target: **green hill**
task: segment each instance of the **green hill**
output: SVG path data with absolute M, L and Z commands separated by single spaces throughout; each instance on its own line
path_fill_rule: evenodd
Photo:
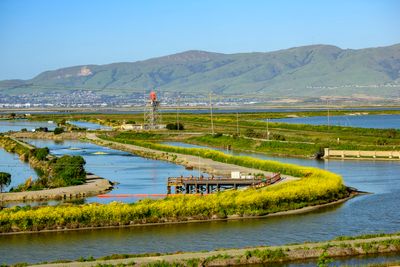
M 348 97 L 354 95 L 359 95 L 389 97 L 399 97 L 400 81 L 400 44 L 392 46 L 354 50 L 325 45 L 317 45 L 298 47 L 272 52 L 225 54 L 200 51 L 190 51 L 158 58 L 134 62 L 115 63 L 106 65 L 95 65 L 77 66 L 44 72 L 29 80 L 14 80 L 0 81 L 0 94 L 7 94 L 14 95 L 24 93 L 32 93 L 77 90 L 92 90 L 104 95 L 123 95 L 153 89 L 164 92 L 168 91 L 195 94 L 213 92 L 220 95 L 260 94 L 277 97 L 313 97 L 329 95 Z

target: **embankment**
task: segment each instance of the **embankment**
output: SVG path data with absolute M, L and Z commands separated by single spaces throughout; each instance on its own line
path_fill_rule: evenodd
M 393 160 L 400 161 L 400 151 L 374 151 L 352 150 L 337 150 L 326 148 L 324 150 L 324 158 L 327 159 L 331 158 L 350 159 L 355 159 L 362 160 L 360 159 L 373 160 Z
M 112 184 L 108 180 L 92 174 L 88 173 L 86 177 L 86 181 L 84 184 L 80 185 L 71 186 L 40 190 L 34 191 L 15 192 L 1 193 L 0 196 L 0 202 L 18 202 L 33 201 L 56 200 L 68 200 L 72 199 L 88 197 L 106 193 L 112 189 Z
M 74 140 L 78 139 L 83 138 L 86 136 L 86 132 L 64 132 L 60 134 L 55 135 L 53 132 L 16 132 L 11 134 L 12 137 L 16 138 L 20 138 L 41 139 L 46 139 L 58 141 L 67 140 Z
M 333 240 L 325 242 L 278 246 L 220 250 L 205 252 L 195 252 L 171 254 L 135 255 L 117 254 L 87 261 L 81 261 L 35 265 L 38 267 L 59 267 L 63 266 L 67 267 L 84 266 L 189 266 L 222 266 L 275 263 L 289 262 L 299 260 L 304 260 L 319 259 L 321 261 L 336 257 L 380 254 L 400 252 L 400 234 L 392 234 L 390 235 L 364 238 L 360 237 L 355 239 L 347 240 Z

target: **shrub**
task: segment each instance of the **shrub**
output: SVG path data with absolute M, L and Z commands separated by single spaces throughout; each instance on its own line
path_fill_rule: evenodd
M 46 160 L 47 155 L 49 155 L 49 149 L 46 147 L 42 148 L 35 148 L 31 150 L 31 155 L 37 159 L 41 161 Z
M 36 128 L 35 131 L 38 132 L 48 132 L 48 128 L 46 127 L 38 127 L 40 128 Z
M 184 130 L 184 125 L 181 123 L 170 123 L 166 125 L 166 128 L 169 130 Z
M 56 127 L 54 130 L 54 134 L 56 135 L 60 134 L 64 132 L 64 129 L 60 127 Z
M 273 140 L 285 141 L 286 139 L 284 135 L 278 134 L 273 134 L 272 137 Z
M 61 157 L 54 159 L 53 166 L 53 171 L 52 171 L 54 182 L 58 186 L 62 186 L 77 185 L 84 183 L 86 177 L 86 173 L 84 169 L 85 161 L 82 156 L 75 156 L 65 155 Z
M 257 135 L 255 131 L 253 129 L 250 128 L 246 129 L 246 130 L 244 135 L 248 137 L 256 137 Z

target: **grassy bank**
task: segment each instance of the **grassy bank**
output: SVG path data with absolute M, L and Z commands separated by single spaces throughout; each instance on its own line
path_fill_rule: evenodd
M 115 137 L 111 137 L 107 135 L 101 135 L 101 139 L 140 146 L 161 151 L 197 156 L 210 159 L 219 162 L 227 163 L 271 172 L 275 172 L 298 177 L 310 177 L 312 176 L 325 177 L 327 182 L 332 180 L 342 183 L 341 177 L 330 172 L 321 170 L 316 168 L 300 166 L 297 165 L 268 160 L 264 160 L 243 156 L 234 156 L 225 154 L 225 153 L 213 150 L 201 148 L 187 148 L 154 143 L 147 142 L 142 140 L 127 140 L 123 138 Z
M 95 259 L 90 256 L 86 258 L 82 257 L 74 261 L 68 260 L 61 260 L 51 263 L 43 263 L 38 266 L 45 267 L 67 266 L 79 263 L 82 266 L 97 266 L 101 267 L 110 266 L 182 266 L 216 266 L 262 264 L 287 263 L 300 260 L 305 260 L 312 261 L 319 266 L 328 266 L 335 258 L 368 255 L 393 255 L 388 253 L 395 253 L 400 251 L 400 236 L 398 234 L 372 235 L 368 238 L 362 237 L 352 237 L 347 240 L 337 241 L 336 239 L 328 241 L 315 243 L 292 244 L 279 246 L 269 247 L 265 246 L 259 247 L 198 252 L 174 253 L 163 254 L 159 253 L 135 254 L 115 254 Z M 378 266 L 388 266 L 386 265 L 375 265 Z

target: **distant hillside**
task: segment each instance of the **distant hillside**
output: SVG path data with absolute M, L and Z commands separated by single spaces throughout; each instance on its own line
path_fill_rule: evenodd
M 44 72 L 29 80 L 14 80 L 0 81 L 0 94 L 27 94 L 32 93 L 76 90 L 89 89 L 104 95 L 123 95 L 155 88 L 156 90 L 194 94 L 213 92 L 223 95 L 249 94 L 258 93 L 269 96 L 280 97 L 313 97 L 329 95 L 340 96 L 364 95 L 368 96 L 399 97 L 400 81 L 400 44 L 391 46 L 356 50 L 348 49 L 344 50 L 334 46 L 324 45 L 316 45 L 292 48 L 273 52 L 257 53 L 224 54 L 201 51 L 190 51 L 158 58 L 134 62 L 115 63 L 106 65 L 95 65 L 77 66 Z

